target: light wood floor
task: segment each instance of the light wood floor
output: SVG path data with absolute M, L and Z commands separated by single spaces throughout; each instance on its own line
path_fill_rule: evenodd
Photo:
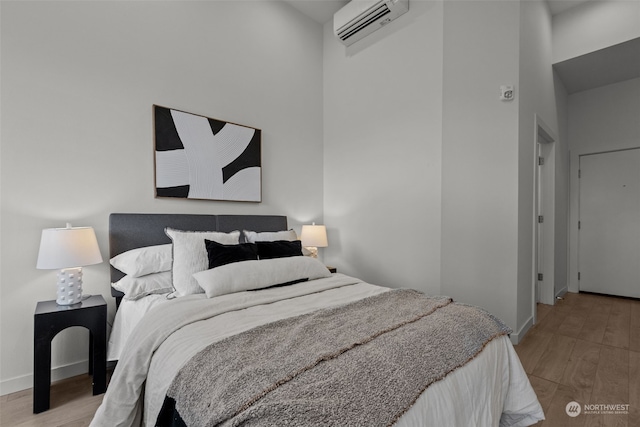
M 71 427 L 81 427 L 88 426 L 103 398 L 104 394 L 92 396 L 92 377 L 86 374 L 52 383 L 50 394 L 50 410 L 37 414 L 33 414 L 33 390 L 29 389 L 7 395 L 0 396 L 0 427 L 29 427 L 33 426 L 44 427 L 56 427 L 60 426 Z
M 538 305 L 538 322 L 515 348 L 543 407 L 547 419 L 537 426 L 551 427 L 640 426 L 640 301 L 584 294 L 568 294 L 554 306 Z M 38 415 L 32 414 L 32 389 L 0 397 L 0 427 L 48 426 L 88 426 L 104 395 L 91 396 L 91 377 L 83 375 L 54 383 L 51 390 L 51 409 Z M 584 404 L 629 404 L 629 415 L 581 415 L 572 419 L 565 414 L 565 407 L 571 400 Z
M 640 426 L 640 301 L 589 294 L 568 294 L 554 306 L 538 305 L 538 322 L 515 348 L 544 409 L 547 420 L 536 425 L 547 427 L 593 427 L 598 426 L 609 427 Z M 567 404 L 573 401 L 583 404 L 629 404 L 628 415 L 581 414 L 574 418 L 567 416 L 565 409 Z

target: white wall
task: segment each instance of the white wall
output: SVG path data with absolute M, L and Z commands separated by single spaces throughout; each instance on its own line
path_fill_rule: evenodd
M 578 292 L 577 271 L 577 245 L 578 171 L 579 155 L 584 154 L 639 146 L 640 112 L 640 96 L 638 79 L 631 80 L 573 94 L 568 97 L 561 81 L 556 79 L 557 99 L 566 105 L 558 111 L 562 118 L 560 123 L 561 139 L 568 141 L 570 153 L 566 153 L 562 165 L 566 169 L 568 185 L 564 190 L 568 201 L 567 210 L 567 232 L 557 236 L 556 248 L 563 238 L 567 240 L 568 250 L 566 271 L 556 271 L 556 280 L 568 275 L 568 290 Z M 553 48 L 553 63 L 558 62 L 586 54 L 640 37 L 640 2 L 633 0 L 601 0 L 587 2 L 554 16 L 552 22 Z M 562 290 L 556 285 L 556 292 Z
M 533 271 L 535 218 L 534 213 L 534 180 L 536 164 L 536 118 L 541 119 L 557 139 L 547 160 L 548 166 L 555 168 L 550 175 L 554 175 L 555 188 L 566 186 L 566 166 L 562 167 L 568 148 L 567 140 L 559 139 L 558 111 L 556 105 L 556 95 L 553 70 L 551 66 L 552 56 L 551 15 L 545 1 L 527 1 L 521 3 L 520 54 L 519 119 L 518 214 L 518 288 L 517 292 L 518 308 L 517 330 L 529 328 L 533 313 L 533 289 L 535 272 Z M 547 203 L 545 214 L 549 220 L 545 221 L 545 227 L 550 230 L 553 241 L 558 242 L 566 231 L 566 200 L 558 199 L 554 193 L 552 200 L 558 203 Z M 558 247 L 552 244 L 545 251 L 547 261 L 543 262 L 550 293 L 554 293 L 555 267 L 566 263 L 566 248 Z M 566 286 L 566 278 L 560 282 Z
M 570 224 L 577 224 L 579 203 L 578 199 L 579 189 L 578 172 L 580 155 L 640 147 L 640 78 L 638 78 L 570 95 L 568 99 L 568 129 L 570 152 Z M 571 226 L 569 240 L 570 249 L 569 258 L 569 291 L 578 292 L 579 286 L 577 279 L 578 261 L 578 238 L 577 227 Z
M 559 139 L 561 149 L 557 150 L 555 162 L 556 169 L 555 208 L 555 260 L 554 295 L 558 296 L 568 291 L 568 265 L 569 243 L 569 186 L 570 166 L 568 124 L 568 93 L 558 74 L 554 72 L 554 85 L 557 110 Z
M 636 0 L 597 0 L 583 3 L 554 16 L 552 29 L 553 39 L 553 63 L 559 62 L 589 53 L 640 37 L 640 3 Z
M 638 78 L 570 95 L 568 99 L 568 118 L 569 144 L 572 155 L 576 153 L 584 154 L 626 148 L 637 147 L 640 143 L 640 78 Z
M 515 330 L 514 340 L 530 326 L 533 312 L 532 292 L 534 120 L 537 113 L 560 134 L 552 67 L 551 17 L 545 2 L 470 2 L 412 2 L 412 13 L 394 22 L 387 33 L 379 32 L 346 50 L 335 41 L 329 24 L 325 25 L 325 121 L 325 223 L 329 226 L 331 245 L 324 251 L 328 263 L 371 282 L 394 286 L 412 286 L 437 292 L 437 276 L 441 278 L 440 292 L 485 308 L 497 314 Z M 553 220 L 557 235 L 566 231 L 566 201 L 557 199 L 558 209 Z M 515 84 L 517 101 L 509 103 L 498 100 L 499 86 L 504 84 Z M 566 238 L 556 244 L 556 263 L 566 263 Z M 558 185 L 565 188 L 566 163 L 557 165 Z M 566 161 L 566 140 L 556 144 L 558 161 Z M 441 112 L 433 94 L 439 83 L 441 77 Z M 438 218 L 436 209 L 440 205 L 441 233 L 432 223 Z M 442 74 L 433 71 L 442 53 Z M 441 140 L 438 144 L 438 118 L 441 122 Z M 440 271 L 432 262 L 440 258 Z M 426 131 L 427 139 L 415 139 Z M 441 188 L 435 173 L 441 172 Z M 410 152 L 411 158 L 397 154 Z
M 0 277 L 0 395 L 32 386 L 33 314 L 37 301 L 55 299 L 55 273 L 35 269 L 41 228 L 63 226 L 65 222 L 95 227 L 104 259 L 108 256 L 107 227 L 110 212 L 164 212 L 286 214 L 299 232 L 299 224 L 322 219 L 323 198 L 322 99 L 322 27 L 282 2 L 57 2 L 2 2 L 1 6 L 2 70 L 1 244 L 2 262 Z M 152 111 L 153 103 L 262 129 L 263 200 L 261 204 L 154 199 Z M 54 378 L 86 371 L 88 332 L 75 327 L 56 336 L 53 347 Z M 113 302 L 109 295 L 108 263 L 85 268 L 85 293 L 105 295 L 113 314 Z
M 554 116 L 553 79 L 550 73 L 548 22 L 543 3 L 478 1 L 413 1 L 410 12 L 347 50 L 334 39 L 330 22 L 323 28 L 281 2 L 2 2 L 2 152 L 0 181 L 2 185 L 0 304 L 0 394 L 31 386 L 33 311 L 37 301 L 55 298 L 53 273 L 34 269 L 41 228 L 71 223 L 95 226 L 104 257 L 107 253 L 107 219 L 109 212 L 281 213 L 289 216 L 295 228 L 316 219 L 328 226 L 330 246 L 322 250 L 326 263 L 373 283 L 443 294 L 490 309 L 518 333 L 530 315 L 530 272 L 532 183 L 529 144 L 533 130 L 529 117 L 538 111 L 563 134 L 562 111 L 559 124 Z M 251 204 L 153 199 L 152 107 L 154 103 L 263 129 L 263 204 Z M 56 338 L 53 361 L 59 375 L 85 368 L 87 340 L 85 331 L 66 331 Z M 108 269 L 106 263 L 85 269 L 86 292 L 108 294 Z M 502 83 L 516 86 L 516 101 L 504 103 L 497 98 Z M 556 210 L 556 227 L 563 217 Z
M 325 190 L 324 217 L 329 233 L 329 247 L 324 250 L 326 263 L 339 266 L 339 271 L 360 277 L 370 282 L 395 287 L 412 287 L 431 293 L 439 293 L 440 269 L 441 132 L 442 110 L 442 2 L 411 2 L 410 12 L 347 49 L 335 40 L 330 22 L 325 25 L 324 68 L 324 186 Z
M 491 2 L 458 1 L 444 3 L 444 45 L 442 183 L 442 293 L 457 300 L 481 306 L 493 312 L 515 330 L 517 318 L 518 160 L 518 101 L 504 102 L 499 100 L 499 85 L 511 84 L 519 88 L 519 26 L 520 6 L 518 2 Z
M 377 32 L 364 45 L 344 50 L 333 38 L 330 24 L 325 25 L 325 221 L 333 234 L 331 246 L 325 250 L 327 263 L 340 265 L 342 271 L 376 283 L 436 289 L 438 273 L 441 278 L 441 293 L 490 309 L 515 329 L 515 338 L 530 325 L 533 305 L 532 294 L 534 116 L 538 113 L 559 134 L 552 65 L 551 18 L 545 2 L 470 2 L 412 2 L 411 22 L 396 20 L 387 33 Z M 566 139 L 556 145 L 558 185 L 566 187 Z M 554 222 L 557 235 L 566 232 L 566 200 L 559 200 Z M 518 101 L 506 104 L 498 99 L 498 89 L 501 84 L 515 84 Z M 555 263 L 566 263 L 566 239 L 558 238 Z M 442 77 L 442 109 L 439 113 L 432 93 Z M 424 64 L 438 65 L 438 52 L 443 52 L 441 77 Z M 442 229 L 430 228 L 439 202 Z M 428 130 L 428 145 L 417 144 L 414 136 Z M 437 118 L 442 119 L 441 144 L 437 140 Z M 412 158 L 396 160 L 400 151 L 411 153 Z M 441 188 L 433 174 L 441 170 Z M 431 262 L 440 256 L 440 272 Z M 415 260 L 425 260 L 421 267 L 416 266 Z M 441 240 L 439 254 L 436 237 Z

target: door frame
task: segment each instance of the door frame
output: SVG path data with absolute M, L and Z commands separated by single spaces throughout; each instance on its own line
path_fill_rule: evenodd
M 579 241 L 578 225 L 579 217 L 579 192 L 580 188 L 579 179 L 579 173 L 580 157 L 584 155 L 599 154 L 610 152 L 640 148 L 640 145 L 611 143 L 606 149 L 587 148 L 585 149 L 578 148 L 570 151 L 569 208 L 569 249 L 569 253 L 568 258 L 569 262 L 568 275 L 568 288 L 569 292 L 579 293 L 578 271 L 579 267 L 578 261 Z
M 558 137 L 544 121 L 540 116 L 536 114 L 534 120 L 535 131 L 533 148 L 534 152 L 533 209 L 532 270 L 533 274 L 531 287 L 532 291 L 533 324 L 537 323 L 537 301 L 550 305 L 554 305 L 555 299 L 555 286 L 554 281 L 555 261 L 555 154 L 557 147 Z M 538 215 L 544 215 L 544 220 L 541 232 L 542 243 L 540 247 Z M 538 164 L 538 152 L 545 154 L 545 164 L 541 168 Z M 545 254 L 542 263 L 542 271 L 538 271 L 539 259 L 539 253 Z M 539 191 L 543 194 L 542 199 L 543 212 L 539 208 Z M 538 273 L 542 273 L 544 277 L 543 281 L 538 282 Z

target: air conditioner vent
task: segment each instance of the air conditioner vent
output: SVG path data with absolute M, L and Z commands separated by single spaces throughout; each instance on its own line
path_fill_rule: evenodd
M 334 33 L 342 43 L 348 46 L 361 39 L 397 18 L 399 16 L 407 12 L 409 0 L 353 0 L 334 14 Z
M 362 17 L 358 19 L 352 24 L 344 28 L 338 32 L 338 36 L 342 41 L 346 40 L 350 37 L 357 33 L 364 28 L 383 17 L 391 12 L 389 8 L 386 4 L 383 4 L 378 7 L 370 14 Z

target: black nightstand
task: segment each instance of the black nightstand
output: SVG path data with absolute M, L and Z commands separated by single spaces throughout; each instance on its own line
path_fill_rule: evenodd
M 106 389 L 106 346 L 107 304 L 101 295 L 94 295 L 79 303 L 67 306 L 57 305 L 55 300 L 38 302 L 34 316 L 34 377 L 33 400 L 33 412 L 38 413 L 48 410 L 50 405 L 51 359 L 51 342 L 55 335 L 66 328 L 74 326 L 82 326 L 90 330 L 89 366 L 89 374 L 93 374 L 93 395 L 104 393 Z

